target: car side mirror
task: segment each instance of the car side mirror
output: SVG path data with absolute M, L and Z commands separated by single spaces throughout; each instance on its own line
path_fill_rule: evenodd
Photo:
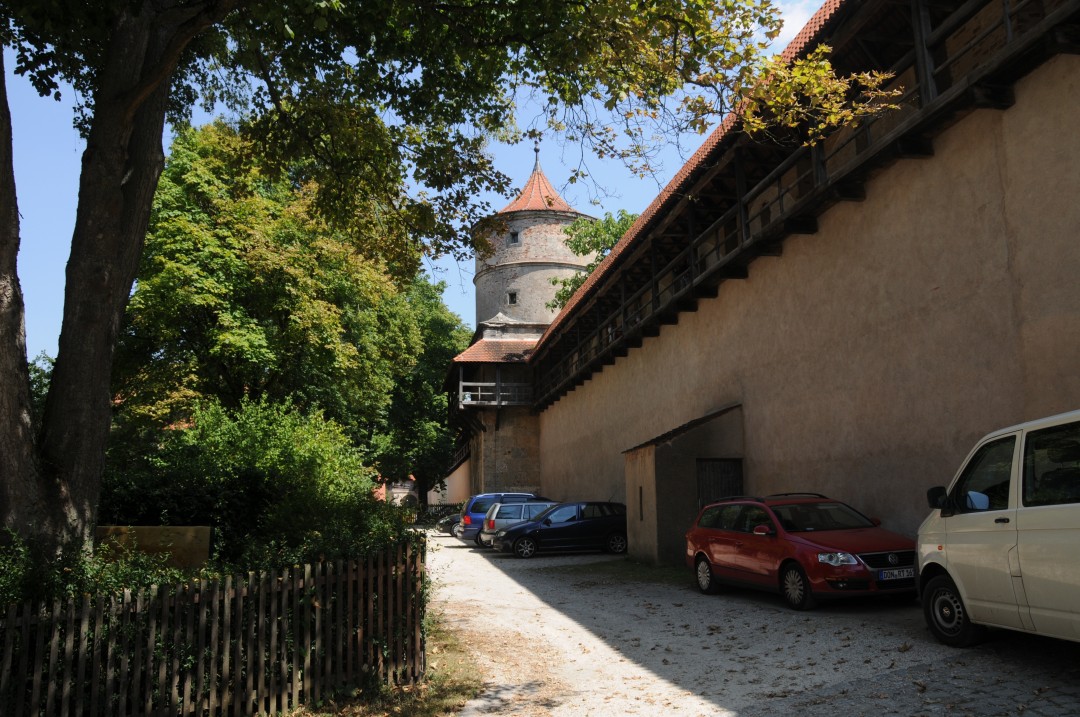
M 550 518 L 546 518 L 543 522 L 543 525 L 548 526 L 552 525 L 552 521 Z
M 871 522 L 875 527 L 879 527 L 882 525 L 882 521 L 880 518 L 876 517 L 871 517 Z
M 936 486 L 929 489 L 926 494 L 928 504 L 931 509 L 946 509 L 948 506 L 948 498 L 945 486 Z
M 766 524 L 759 524 L 753 528 L 752 532 L 754 535 L 763 536 L 774 535 L 775 531 L 770 525 Z

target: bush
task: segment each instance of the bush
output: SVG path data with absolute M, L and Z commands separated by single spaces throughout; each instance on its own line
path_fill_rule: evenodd
M 339 426 L 318 413 L 304 414 L 291 404 L 262 401 L 246 401 L 234 412 L 212 403 L 197 410 L 188 426 L 161 432 L 158 445 L 139 461 L 112 466 L 103 491 L 101 521 L 116 524 L 209 525 L 214 528 L 215 567 L 220 570 L 271 568 L 319 559 L 360 555 L 399 540 L 410 528 L 401 510 L 373 499 L 374 474 Z
M 136 589 L 162 584 L 181 582 L 189 578 L 184 572 L 166 565 L 167 556 L 142 554 L 133 548 L 129 550 L 107 548 L 92 552 L 80 545 L 69 545 L 62 548 L 59 553 L 29 544 L 12 533 L 8 533 L 0 546 L 0 605 L 27 600 L 47 600 L 75 598 L 86 593 L 116 593 L 126 589 Z

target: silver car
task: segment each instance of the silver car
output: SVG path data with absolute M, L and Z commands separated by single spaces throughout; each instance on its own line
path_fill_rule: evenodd
M 486 513 L 479 537 L 479 542 L 486 547 L 490 547 L 495 533 L 499 530 L 521 522 L 533 520 L 542 513 L 558 503 L 545 501 L 521 503 L 494 503 Z

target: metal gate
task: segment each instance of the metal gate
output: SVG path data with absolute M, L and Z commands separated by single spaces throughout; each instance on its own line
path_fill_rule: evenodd
M 699 509 L 705 505 L 724 497 L 739 495 L 743 494 L 742 459 L 698 459 L 697 461 L 697 475 L 698 505 Z

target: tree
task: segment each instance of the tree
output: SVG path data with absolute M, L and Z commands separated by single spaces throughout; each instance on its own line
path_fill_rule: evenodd
M 139 261 L 163 160 L 161 141 L 166 117 L 181 118 L 200 96 L 207 102 L 223 101 L 251 116 L 253 129 L 284 165 L 301 155 L 318 157 L 311 176 L 321 189 L 314 203 L 334 225 L 346 227 L 354 200 L 374 201 L 410 231 L 387 254 L 410 259 L 423 239 L 434 252 L 463 246 L 461 228 L 488 211 L 473 200 L 481 187 L 507 188 L 483 150 L 486 135 L 511 129 L 514 92 L 533 90 L 548 98 L 548 125 L 593 143 L 601 153 L 640 153 L 647 123 L 668 119 L 667 126 L 704 128 L 711 117 L 732 107 L 732 93 L 760 83 L 762 38 L 775 36 L 780 24 L 769 0 L 656 0 L 599 0 L 522 3 L 449 3 L 418 0 L 2 0 L 6 44 L 17 49 L 18 71 L 27 74 L 42 93 L 56 93 L 59 80 L 71 81 L 85 102 L 78 120 L 87 140 L 66 280 L 62 330 L 40 433 L 31 429 L 21 293 L 15 270 L 18 229 L 6 94 L 0 109 L 0 366 L 10 378 L 0 384 L 0 522 L 29 538 L 50 541 L 88 538 L 94 524 L 111 409 L 111 373 L 114 349 Z M 624 118 L 620 131 L 597 122 L 597 107 Z M 407 175 L 419 189 L 411 196 L 402 190 Z
M 553 300 L 545 305 L 551 310 L 561 310 L 587 278 L 599 265 L 619 240 L 632 226 L 638 215 L 629 213 L 620 209 L 615 216 L 608 212 L 599 220 L 583 217 L 577 219 L 564 229 L 567 235 L 566 244 L 579 257 L 594 257 L 583 270 L 569 278 L 551 278 L 551 284 L 558 288 Z
M 455 449 L 455 437 L 448 427 L 449 414 L 448 395 L 442 388 L 448 368 L 453 358 L 468 346 L 472 334 L 458 316 L 449 311 L 441 299 L 443 285 L 429 283 L 421 277 L 408 289 L 407 300 L 418 322 L 422 339 L 422 349 L 410 371 L 398 381 L 393 391 L 386 431 L 373 437 L 375 459 L 383 476 L 400 480 L 411 474 L 415 476 L 421 497 L 441 480 Z
M 366 257 L 352 232 L 335 231 L 312 212 L 313 183 L 295 184 L 295 173 L 276 179 L 268 175 L 258 150 L 234 128 L 220 121 L 202 128 L 180 128 L 159 185 L 136 285 L 118 345 L 114 384 L 119 424 L 136 433 L 158 433 L 169 424 L 186 422 L 197 404 L 210 398 L 233 410 L 245 399 L 292 400 L 299 408 L 319 409 L 346 429 L 355 444 L 364 445 L 371 434 L 383 429 L 392 391 L 401 377 L 408 376 L 421 348 L 421 334 L 408 297 L 387 275 L 384 262 Z M 377 208 L 367 206 L 354 222 L 364 226 Z

